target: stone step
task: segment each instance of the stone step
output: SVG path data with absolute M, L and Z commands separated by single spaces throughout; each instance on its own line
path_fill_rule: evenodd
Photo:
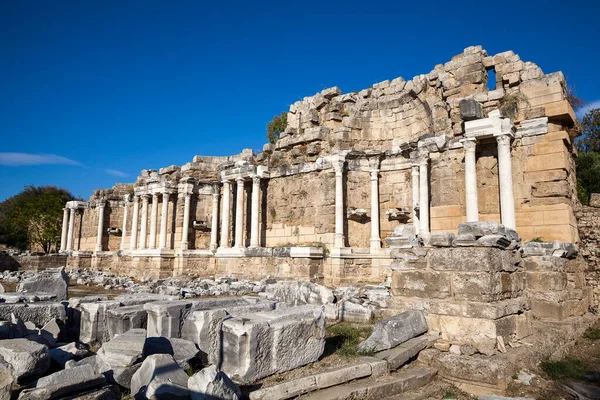
M 437 372 L 436 370 L 427 368 L 410 368 L 390 374 L 386 376 L 375 379 L 364 379 L 345 385 L 332 387 L 324 390 L 320 390 L 301 397 L 302 400 L 341 400 L 364 399 L 381 399 L 421 387 L 430 382 Z

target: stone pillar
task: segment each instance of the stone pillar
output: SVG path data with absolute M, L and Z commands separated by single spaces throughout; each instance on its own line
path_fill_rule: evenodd
M 254 176 L 252 179 L 253 184 L 252 187 L 251 210 L 251 232 L 250 247 L 259 247 L 259 206 L 260 184 L 260 177 Z
M 185 193 L 184 204 L 183 222 L 180 246 L 182 250 L 188 250 L 189 246 L 189 240 L 188 242 L 189 234 L 189 227 L 190 213 L 191 193 Z
M 161 215 L 160 226 L 159 249 L 167 249 L 166 241 L 167 233 L 167 221 L 168 211 L 169 197 L 169 193 L 163 192 L 162 195 L 162 204 Z
M 71 208 L 70 210 L 70 214 L 68 230 L 67 237 L 67 243 L 66 250 L 68 251 L 72 251 L 73 249 L 73 242 L 74 226 L 76 210 L 75 208 Z
M 222 220 L 221 225 L 221 234 L 220 247 L 226 248 L 230 247 L 229 239 L 230 223 L 230 210 L 231 186 L 229 180 L 223 180 L 223 207 L 221 215 Z
M 211 238 L 209 250 L 216 250 L 218 246 L 218 223 L 219 201 L 219 188 L 220 187 L 216 186 L 212 195 L 212 206 L 211 229 Z
M 496 137 L 498 145 L 498 169 L 500 200 L 501 222 L 504 226 L 512 229 L 516 229 L 515 212 L 512 175 L 511 150 L 510 142 L 511 140 L 511 135 L 507 134 L 503 134 Z
M 429 213 L 429 180 L 428 167 L 429 155 L 422 155 L 419 160 L 419 188 L 420 186 L 419 195 L 419 212 L 420 216 L 419 223 L 419 234 L 425 242 L 428 242 L 430 230 Z
M 378 176 L 379 171 L 378 169 L 370 171 L 371 185 L 371 226 L 370 249 L 381 249 L 380 229 L 379 203 L 378 180 Z
M 139 209 L 139 196 L 135 195 L 134 196 L 133 210 L 132 221 L 132 226 L 130 244 L 130 250 L 135 250 L 137 247 L 138 231 Z
M 413 225 L 417 234 L 419 233 L 420 229 L 420 214 L 419 210 L 420 204 L 420 187 L 419 164 L 413 164 L 412 167 L 412 213 Z
M 142 249 L 146 249 L 147 237 L 147 230 L 148 208 L 148 203 L 149 195 L 142 195 L 142 211 L 141 222 L 140 233 L 139 244 L 138 248 L 144 250 Z
M 156 247 L 157 220 L 158 215 L 158 193 L 152 193 L 152 202 L 150 222 L 150 232 L 149 243 L 148 247 L 151 249 L 155 249 Z
M 465 166 L 465 182 L 466 204 L 466 218 L 467 222 L 475 222 L 479 220 L 478 207 L 478 195 L 476 169 L 476 138 L 462 140 L 462 143 L 464 148 Z
M 95 249 L 95 252 L 101 252 L 103 249 L 102 243 L 104 226 L 104 212 L 105 206 L 104 201 L 101 201 L 97 208 L 98 208 L 98 220 L 97 237 Z
M 120 246 L 120 250 L 124 250 L 125 248 L 125 239 L 127 231 L 127 221 L 128 213 L 129 195 L 125 195 L 124 198 L 124 205 L 123 218 L 121 242 Z
M 66 250 L 67 240 L 68 229 L 69 219 L 69 209 L 65 207 L 63 210 L 63 215 L 62 230 L 61 235 L 60 252 L 64 252 Z
M 234 247 L 239 248 L 244 247 L 243 238 L 244 204 L 244 179 L 241 177 L 237 177 L 236 210 L 235 233 L 235 240 Z
M 339 156 L 333 160 L 333 165 L 335 173 L 335 230 L 334 247 L 339 247 L 337 248 L 345 247 L 344 222 L 344 210 L 343 175 L 345 158 Z

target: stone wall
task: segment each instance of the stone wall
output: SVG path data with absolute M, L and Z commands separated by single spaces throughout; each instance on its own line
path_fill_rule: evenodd
M 576 213 L 580 237 L 581 241 L 579 247 L 579 252 L 587 264 L 586 279 L 589 287 L 593 288 L 593 304 L 596 308 L 600 303 L 600 208 L 587 206 L 580 206 Z
M 20 270 L 42 271 L 48 268 L 54 268 L 65 267 L 67 263 L 67 256 L 55 254 L 47 255 L 11 255 L 0 252 L 0 271 L 4 271 L 9 270 L 13 271 Z

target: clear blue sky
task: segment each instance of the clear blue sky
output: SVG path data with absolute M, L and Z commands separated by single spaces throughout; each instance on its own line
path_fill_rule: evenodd
M 52 184 L 64 187 L 87 199 L 94 188 L 110 187 L 116 182 L 133 182 L 140 170 L 190 162 L 194 155 L 222 155 L 238 153 L 242 148 L 261 149 L 265 141 L 265 124 L 295 101 L 328 87 L 339 86 L 344 93 L 364 88 L 382 80 L 428 73 L 435 64 L 445 62 L 468 46 L 481 44 L 491 54 L 512 49 L 524 59 L 536 62 L 546 73 L 562 70 L 581 97 L 591 102 L 600 100 L 598 70 L 600 63 L 599 2 L 590 0 L 555 1 L 367 1 L 269 2 L 231 1 L 128 1 L 0 0 L 0 161 L 0 201 L 17 193 L 23 186 Z

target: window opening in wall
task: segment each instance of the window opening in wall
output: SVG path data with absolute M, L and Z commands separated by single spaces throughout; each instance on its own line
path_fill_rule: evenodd
M 494 68 L 487 70 L 488 74 L 488 79 L 487 84 L 488 90 L 493 91 L 491 90 L 496 90 L 496 73 Z

